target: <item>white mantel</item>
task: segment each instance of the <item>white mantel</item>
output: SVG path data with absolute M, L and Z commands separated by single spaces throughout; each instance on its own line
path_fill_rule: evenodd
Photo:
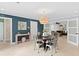
M 16 45 L 17 43 L 17 37 L 19 36 L 28 35 L 30 34 L 16 34 Z

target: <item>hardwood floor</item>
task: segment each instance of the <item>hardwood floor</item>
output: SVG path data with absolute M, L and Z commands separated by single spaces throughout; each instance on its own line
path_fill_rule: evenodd
M 67 37 L 65 36 L 61 37 L 60 36 L 58 42 L 59 50 L 58 52 L 60 52 L 65 56 L 79 56 L 79 47 L 77 47 L 73 45 L 68 43 L 67 41 Z
M 54 53 L 52 52 L 44 52 L 42 49 L 41 52 L 38 54 L 37 50 L 34 50 L 34 42 L 30 41 L 29 42 L 25 42 L 20 44 L 14 45 L 4 44 L 0 44 L 0 48 L 1 46 L 0 51 L 0 56 L 51 56 L 51 53 Z M 79 56 L 79 48 L 76 47 L 68 43 L 67 44 L 67 40 L 66 36 L 62 36 L 64 37 L 59 37 L 58 42 L 58 48 L 57 53 L 53 54 L 53 56 Z

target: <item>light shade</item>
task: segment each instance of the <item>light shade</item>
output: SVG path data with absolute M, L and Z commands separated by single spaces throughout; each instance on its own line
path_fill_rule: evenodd
M 41 24 L 47 24 L 48 22 L 48 18 L 46 17 L 41 17 L 39 20 Z

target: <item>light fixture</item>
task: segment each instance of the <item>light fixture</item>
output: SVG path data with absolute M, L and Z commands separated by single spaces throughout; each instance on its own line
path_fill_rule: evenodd
M 48 22 L 48 18 L 46 16 L 42 16 L 42 18 L 41 16 L 39 20 L 41 24 L 47 24 Z
M 42 24 L 48 24 L 48 17 L 44 15 L 46 15 L 46 11 L 44 10 L 42 11 L 43 15 L 40 17 L 39 22 Z

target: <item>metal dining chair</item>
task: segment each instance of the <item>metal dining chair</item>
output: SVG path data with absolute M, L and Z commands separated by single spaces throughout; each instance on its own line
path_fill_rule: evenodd
M 57 43 L 58 39 L 58 37 L 57 32 L 54 32 L 54 30 L 51 34 L 50 38 L 47 42 L 46 47 L 47 45 L 47 51 L 48 49 L 51 50 L 51 53 L 55 51 L 56 54 Z
M 39 54 L 40 52 L 41 49 L 39 48 L 42 48 L 42 43 L 43 45 L 42 39 L 39 39 L 38 36 L 34 36 L 34 41 L 35 39 L 34 46 L 34 50 L 36 50 Z

